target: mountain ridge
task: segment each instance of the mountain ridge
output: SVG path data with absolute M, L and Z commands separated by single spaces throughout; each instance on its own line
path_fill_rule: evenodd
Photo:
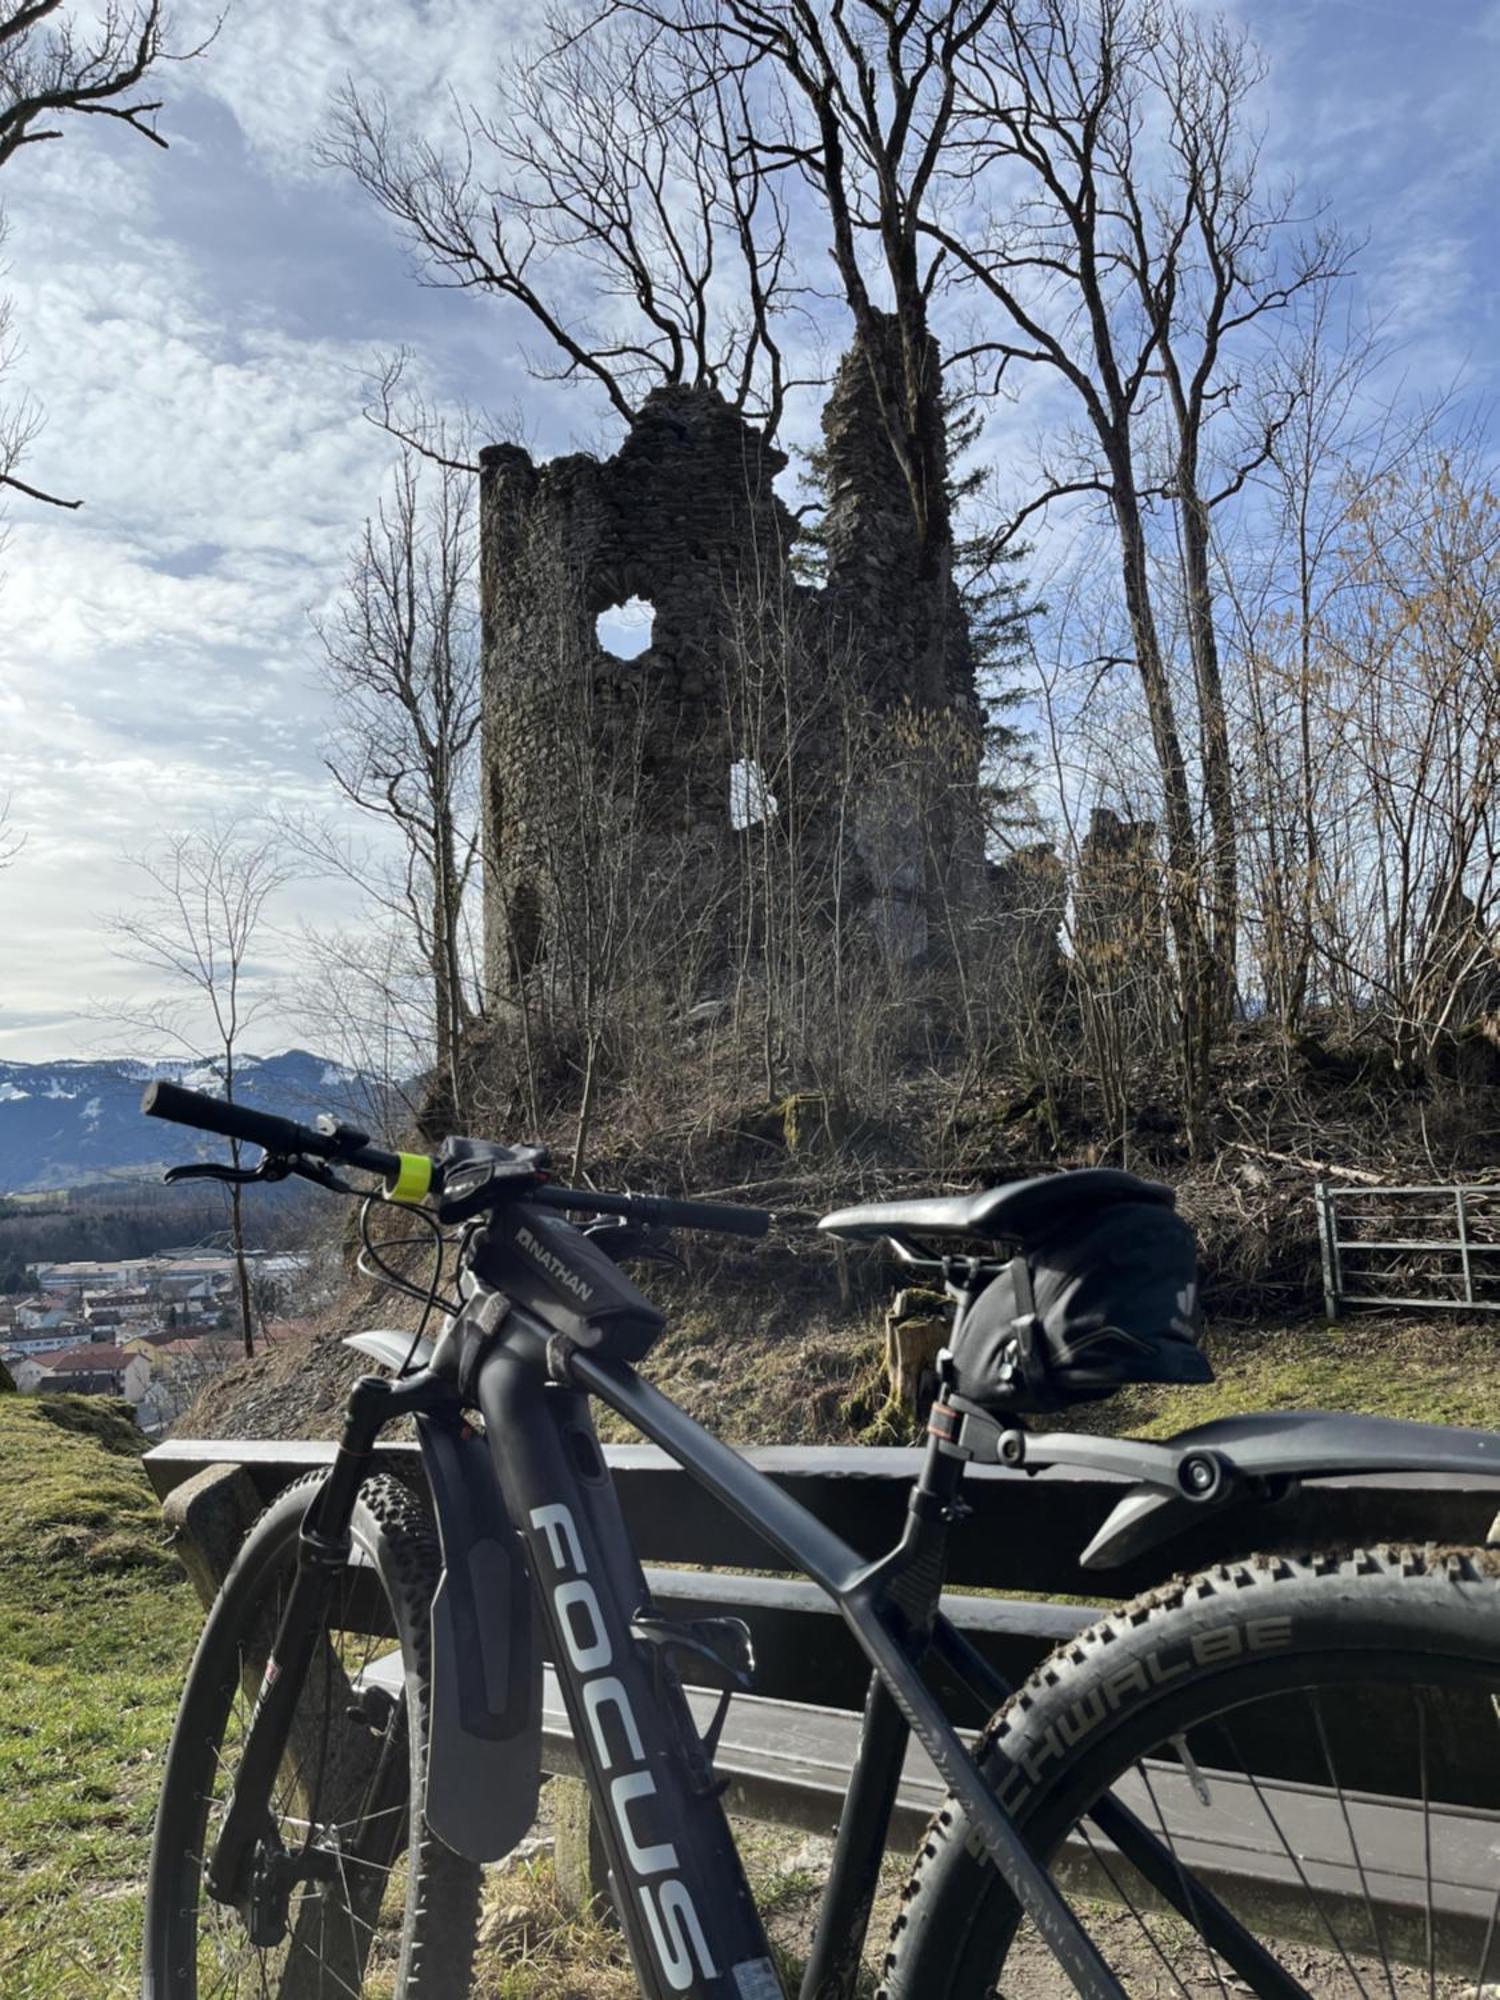
M 0 1061 L 0 1194 L 49 1192 L 117 1178 L 145 1176 L 167 1166 L 223 1156 L 224 1141 L 140 1114 L 140 1097 L 145 1084 L 161 1078 L 215 1095 L 224 1094 L 214 1066 L 191 1059 L 118 1058 L 95 1060 L 71 1057 L 48 1062 Z M 358 1121 L 369 1118 L 375 1090 L 371 1080 L 333 1060 L 294 1047 L 269 1056 L 236 1059 L 235 1100 L 257 1109 L 308 1119 L 321 1110 Z

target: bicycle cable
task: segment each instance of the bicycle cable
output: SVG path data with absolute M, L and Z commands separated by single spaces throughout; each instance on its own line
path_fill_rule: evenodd
M 434 1310 L 440 1308 L 452 1316 L 462 1310 L 459 1303 L 443 1296 L 441 1289 L 445 1257 L 446 1240 L 438 1220 L 418 1207 L 408 1208 L 405 1214 L 422 1223 L 427 1235 L 409 1234 L 384 1239 L 378 1245 L 369 1231 L 377 1197 L 369 1196 L 361 1203 L 359 1224 L 362 1247 L 355 1263 L 358 1271 L 385 1289 L 415 1300 L 424 1308 L 397 1376 L 407 1375 Z M 431 1280 L 424 1289 L 388 1263 L 381 1252 L 425 1244 L 431 1249 Z

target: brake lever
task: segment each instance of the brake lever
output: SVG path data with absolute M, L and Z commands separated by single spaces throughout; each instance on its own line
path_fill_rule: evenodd
M 168 1184 L 195 1179 L 209 1179 L 232 1185 L 262 1184 L 279 1182 L 294 1174 L 336 1192 L 356 1196 L 364 1192 L 339 1177 L 323 1162 L 306 1155 L 274 1156 L 267 1153 L 254 1168 L 238 1168 L 220 1163 L 204 1162 L 169 1168 L 163 1179 Z
M 589 1225 L 581 1232 L 618 1264 L 630 1261 L 660 1263 L 686 1273 L 687 1267 L 682 1257 L 670 1244 L 667 1230 L 661 1226 L 633 1224 L 623 1219 L 609 1219 Z
M 171 1184 L 194 1179 L 206 1179 L 236 1185 L 275 1181 L 285 1178 L 292 1170 L 290 1163 L 283 1161 L 272 1161 L 268 1156 L 253 1168 L 241 1168 L 215 1163 L 197 1163 L 171 1167 L 164 1175 L 164 1184 Z

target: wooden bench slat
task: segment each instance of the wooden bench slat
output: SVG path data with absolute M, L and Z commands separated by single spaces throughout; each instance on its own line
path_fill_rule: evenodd
M 755 1654 L 755 1689 L 761 1696 L 837 1708 L 862 1707 L 871 1669 L 844 1620 L 815 1584 L 785 1578 L 646 1567 L 652 1598 L 669 1617 L 692 1618 L 731 1615 L 743 1617 L 751 1627 Z M 1089 1607 L 944 1592 L 942 1611 L 1004 1679 L 1014 1686 L 1025 1680 L 1054 1648 L 1095 1621 L 1100 1613 Z M 965 1714 L 962 1693 L 939 1670 L 933 1684 L 960 1718 Z M 686 1679 L 694 1678 L 689 1661 L 679 1663 Z M 987 1712 L 971 1715 L 976 1724 L 988 1719 Z
M 1346 1793 L 1344 1799 L 1325 1787 L 1274 1782 L 1251 1783 L 1240 1774 L 1204 1769 L 1211 1804 L 1204 1809 L 1187 1773 L 1175 1764 L 1150 1759 L 1147 1779 L 1133 1772 L 1117 1793 L 1148 1825 L 1164 1828 L 1185 1866 L 1269 1936 L 1306 1932 L 1309 1943 L 1329 1944 L 1302 1877 L 1350 1948 L 1366 1930 L 1365 1886 L 1388 1948 L 1416 1961 L 1422 1957 L 1425 1902 L 1422 1813 L 1415 1802 Z M 737 1695 L 731 1699 L 715 1758 L 730 1812 L 829 1836 L 835 1833 L 859 1737 L 860 1716 L 852 1712 Z M 1433 1903 L 1442 1963 L 1473 1970 L 1494 1903 L 1500 1814 L 1434 1808 Z M 1107 1842 L 1071 1840 L 1058 1867 L 1072 1889 L 1114 1900 L 1126 1878 L 1135 1904 L 1160 1906 Z M 893 1838 L 913 1847 L 945 1797 L 945 1787 L 923 1749 L 914 1742 L 907 1751 L 893 1822 Z M 544 1768 L 573 1776 L 582 1775 L 556 1677 L 549 1669 L 544 1681 Z M 706 1730 L 718 1702 L 715 1693 L 690 1688 L 687 1696 L 700 1732 Z M 1360 1848 L 1356 1864 L 1343 1816 L 1346 1805 Z M 1270 1819 L 1272 1814 L 1296 1857 L 1290 1858 Z
M 1500 1479 L 1468 1474 L 1428 1473 L 1317 1480 L 1272 1506 L 1212 1509 L 1166 1549 L 1117 1570 L 1085 1573 L 1076 1558 L 1126 1488 L 1115 1476 L 1053 1467 L 1035 1475 L 1000 1467 L 974 1467 L 966 1477 L 965 1494 L 973 1512 L 954 1532 L 948 1573 L 950 1584 L 1096 1597 L 1127 1597 L 1160 1579 L 1164 1569 L 1191 1569 L 1252 1550 L 1351 1545 L 1378 1539 L 1483 1543 L 1500 1502 Z M 643 1560 L 655 1563 L 767 1570 L 786 1568 L 752 1531 L 692 1483 L 687 1474 L 654 1445 L 607 1446 L 628 1522 Z M 921 1452 L 897 1447 L 759 1447 L 744 1454 L 858 1550 L 873 1559 L 895 1543 Z M 171 1439 L 147 1453 L 146 1468 L 159 1497 L 206 1464 L 242 1464 L 266 1499 L 295 1475 L 331 1460 L 333 1445 L 319 1441 L 228 1441 Z M 390 1462 L 416 1473 L 416 1446 L 400 1442 L 377 1447 Z

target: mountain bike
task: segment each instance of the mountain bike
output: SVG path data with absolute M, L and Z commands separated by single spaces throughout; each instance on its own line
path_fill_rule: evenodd
M 442 1317 L 440 1331 L 353 1337 L 387 1372 L 354 1383 L 331 1469 L 276 1499 L 250 1533 L 204 1626 L 167 1756 L 150 1863 L 144 1955 L 146 2000 L 367 1993 L 458 2000 L 470 1993 L 481 1863 L 507 1854 L 533 1825 L 539 1792 L 541 1655 L 554 1663 L 592 1800 L 620 1929 L 646 2000 L 774 2000 L 785 1991 L 725 1816 L 713 1756 L 726 1702 L 754 1684 L 750 1632 L 738 1619 L 670 1620 L 652 1604 L 591 1419 L 594 1399 L 616 1411 L 833 1600 L 872 1668 L 859 1743 L 800 1994 L 818 2000 L 854 1992 L 904 1756 L 915 1737 L 949 1790 L 918 1852 L 880 1978 L 890 2000 L 979 2000 L 983 1994 L 1253 1994 L 1275 2000 L 1481 1990 L 1494 1967 L 1500 1899 L 1500 1564 L 1485 1549 L 1382 1549 L 1245 1560 L 1176 1581 L 1102 1618 L 1013 1692 L 941 1612 L 945 1552 L 971 1464 L 1107 1468 L 1130 1482 L 1083 1559 L 1098 1568 L 1171 1542 L 1209 1508 L 1259 1509 L 1308 1477 L 1424 1469 L 1500 1471 L 1500 1438 L 1478 1432 L 1312 1413 L 1209 1422 L 1162 1443 L 1040 1431 L 1025 1420 L 1135 1379 L 1202 1379 L 1192 1242 L 1164 1190 L 1110 1169 L 1051 1175 L 964 1196 L 845 1209 L 821 1226 L 941 1275 L 956 1308 L 924 1450 L 898 1544 L 868 1561 L 636 1372 L 666 1322 L 622 1266 L 667 1255 L 673 1229 L 763 1236 L 772 1218 L 754 1209 L 555 1185 L 542 1149 L 451 1139 L 434 1156 L 388 1152 L 331 1118 L 309 1127 L 157 1082 L 147 1112 L 264 1149 L 254 1169 L 204 1162 L 173 1173 L 270 1181 L 292 1173 L 365 1200 L 365 1255 Z M 370 1200 L 403 1203 L 438 1254 L 426 1289 L 399 1273 L 369 1235 Z M 402 1416 L 415 1420 L 426 1483 L 420 1494 L 380 1467 L 379 1433 Z M 995 1717 L 976 1742 L 959 1729 L 927 1679 L 934 1668 Z M 683 1693 L 683 1674 L 724 1691 L 702 1732 Z

